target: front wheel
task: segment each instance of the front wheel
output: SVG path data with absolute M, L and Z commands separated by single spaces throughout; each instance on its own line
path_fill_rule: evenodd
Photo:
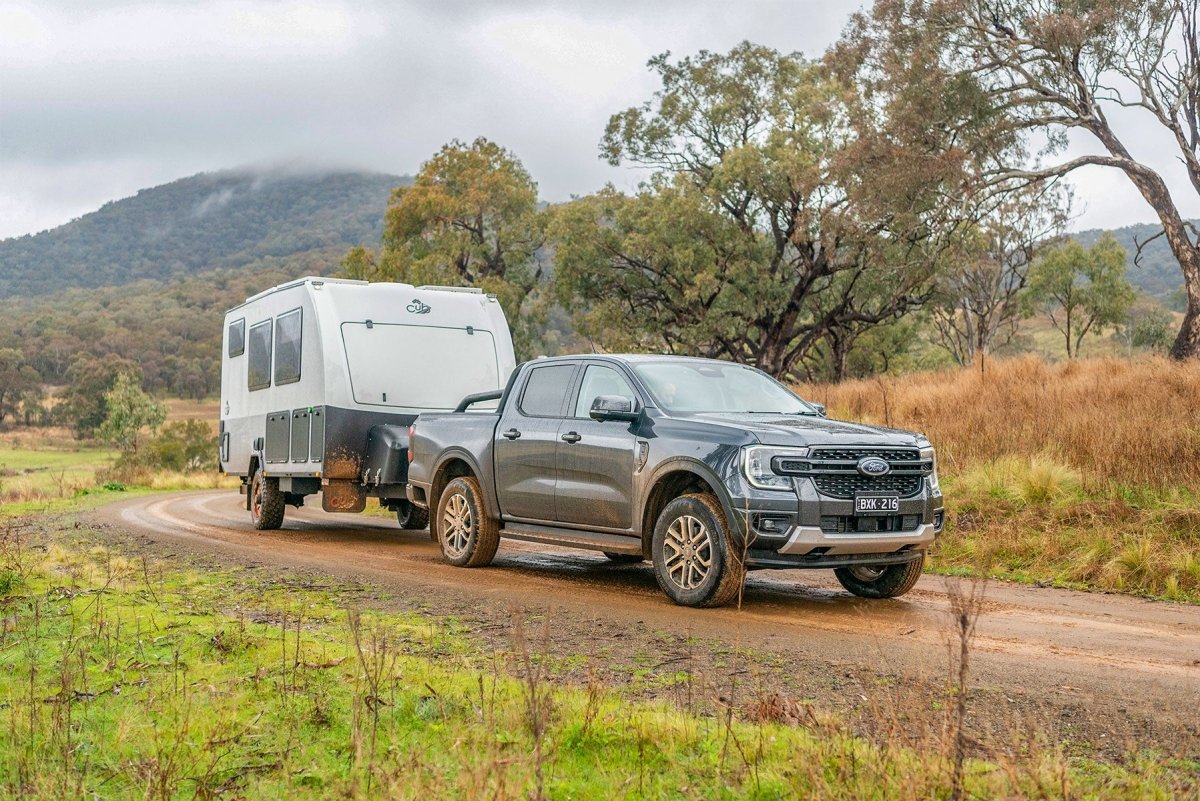
M 258 530 L 274 530 L 280 528 L 284 519 L 285 503 L 284 493 L 280 491 L 278 478 L 264 477 L 262 469 L 258 467 L 253 476 L 250 489 L 250 511 L 254 528 Z
M 853 594 L 861 597 L 877 599 L 898 597 L 908 592 L 915 584 L 922 574 L 924 558 L 923 552 L 918 559 L 902 564 L 873 566 L 868 565 L 839 568 L 834 569 L 835 575 L 844 588 Z
M 455 479 L 447 485 L 438 502 L 437 521 L 438 536 L 443 555 L 447 561 L 456 566 L 472 567 L 485 566 L 491 562 L 497 550 L 500 538 L 498 521 L 487 515 L 481 488 L 476 479 L 467 475 Z
M 652 544 L 652 560 L 657 581 L 665 593 L 677 604 L 695 607 L 713 607 L 725 605 L 736 599 L 743 585 L 745 574 L 743 558 L 732 539 L 722 511 L 715 497 L 710 494 L 691 494 L 677 498 L 669 503 L 660 515 L 655 527 Z
M 404 500 L 399 502 L 396 508 L 397 517 L 401 530 L 424 530 L 429 524 L 429 513 L 427 509 L 417 506 L 409 501 Z

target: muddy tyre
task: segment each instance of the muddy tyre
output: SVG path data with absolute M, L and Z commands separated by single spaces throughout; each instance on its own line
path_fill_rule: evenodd
M 603 552 L 603 555 L 609 560 L 615 564 L 633 564 L 642 562 L 645 558 L 641 555 L 607 552 Z
M 919 558 L 908 563 L 893 565 L 845 567 L 835 569 L 835 575 L 844 588 L 855 595 L 866 598 L 878 599 L 898 597 L 908 592 L 921 576 L 924 562 L 924 553 Z
M 274 530 L 280 528 L 284 519 L 285 503 L 285 495 L 280 491 L 278 478 L 264 476 L 262 469 L 257 468 L 251 482 L 249 503 L 252 521 L 256 530 Z
M 438 501 L 437 517 L 439 542 L 444 558 L 453 565 L 467 567 L 476 567 L 488 565 L 495 556 L 500 539 L 498 521 L 488 516 L 480 486 L 475 478 L 465 476 L 454 479 L 446 487 Z
M 746 576 L 742 556 L 732 539 L 720 505 L 712 494 L 689 494 L 672 500 L 661 513 L 655 526 L 652 543 L 652 560 L 656 578 L 661 589 L 677 604 L 694 607 L 717 607 L 733 602 L 738 596 Z
M 429 525 L 429 513 L 427 509 L 418 506 L 408 501 L 401 501 L 396 510 L 398 522 L 402 530 L 423 530 Z

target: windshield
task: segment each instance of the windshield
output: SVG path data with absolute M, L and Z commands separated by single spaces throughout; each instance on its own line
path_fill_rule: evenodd
M 713 412 L 794 414 L 816 415 L 817 411 L 778 382 L 756 369 L 741 365 L 699 361 L 693 362 L 672 361 L 640 363 L 632 366 L 660 406 L 670 412 L 694 413 Z

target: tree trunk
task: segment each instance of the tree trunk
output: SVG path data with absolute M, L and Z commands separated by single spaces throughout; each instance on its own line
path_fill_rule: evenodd
M 1089 127 L 1111 153 L 1125 162 L 1121 167 L 1147 202 L 1154 210 L 1163 226 L 1166 239 L 1183 272 L 1187 304 L 1184 321 L 1170 352 L 1172 358 L 1178 360 L 1200 358 L 1200 243 L 1193 244 L 1188 234 L 1186 225 L 1165 183 L 1159 174 L 1136 162 L 1104 121 Z
M 1176 339 L 1170 351 L 1170 356 L 1177 360 L 1200 357 L 1200 248 L 1193 247 L 1184 256 L 1190 256 L 1190 263 L 1185 263 L 1184 258 L 1179 258 L 1184 275 L 1187 304 L 1184 319 Z

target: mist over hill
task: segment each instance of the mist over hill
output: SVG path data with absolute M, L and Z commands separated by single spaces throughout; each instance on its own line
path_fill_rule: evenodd
M 98 210 L 49 231 L 0 241 L 0 298 L 46 294 L 68 288 L 117 286 L 148 279 L 165 281 L 223 268 L 237 268 L 264 258 L 282 258 L 314 251 L 326 252 L 329 270 L 349 247 L 360 244 L 374 246 L 379 242 L 390 190 L 411 179 L 385 174 L 354 172 L 307 172 L 245 169 L 200 174 L 138 192 L 135 196 L 107 203 Z

